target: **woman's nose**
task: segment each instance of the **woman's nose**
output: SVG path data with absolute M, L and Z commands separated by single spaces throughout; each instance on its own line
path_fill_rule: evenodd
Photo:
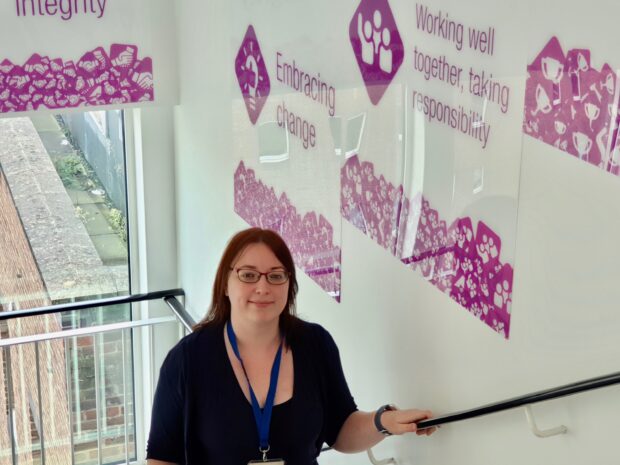
M 268 283 L 266 275 L 261 275 L 258 282 L 256 283 L 255 287 L 255 291 L 258 292 L 265 293 L 263 292 L 268 292 L 270 288 L 270 284 Z

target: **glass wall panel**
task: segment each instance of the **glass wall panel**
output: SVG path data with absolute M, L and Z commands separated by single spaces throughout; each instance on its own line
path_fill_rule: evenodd
M 282 234 L 294 252 L 297 265 L 330 294 L 345 300 L 347 289 L 340 289 L 340 272 L 346 272 L 347 263 L 340 258 L 342 220 L 357 229 L 395 259 L 395 266 L 405 266 L 501 336 L 509 338 L 522 140 L 519 130 L 523 116 L 522 105 L 514 95 L 524 71 L 516 62 L 505 60 L 496 51 L 496 30 L 491 17 L 471 18 L 467 7 L 446 2 L 412 3 L 382 0 L 360 0 L 352 5 L 321 1 L 304 10 L 302 22 L 298 2 L 272 2 L 272 8 L 240 1 L 234 2 L 231 27 L 234 57 L 233 94 L 233 131 L 235 211 L 251 225 L 273 228 Z

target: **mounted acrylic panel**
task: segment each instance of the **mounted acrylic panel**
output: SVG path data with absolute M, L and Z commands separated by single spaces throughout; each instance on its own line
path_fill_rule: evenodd
M 233 103 L 233 148 L 235 164 L 235 211 L 250 225 L 274 229 L 282 235 L 289 245 L 296 264 L 331 296 L 340 300 L 340 232 L 338 158 L 334 156 L 335 149 L 333 131 L 338 129 L 338 124 L 334 125 L 335 88 L 321 79 L 320 74 L 311 76 L 317 87 L 313 104 L 309 105 L 303 91 L 303 76 L 308 76 L 285 50 L 279 49 L 269 33 L 270 29 L 256 28 L 248 23 L 239 22 L 233 29 L 239 34 L 232 41 L 239 46 L 234 63 L 238 98 Z M 237 12 L 242 17 L 247 14 L 246 10 Z
M 315 2 L 304 21 L 299 18 L 298 6 L 276 2 L 268 11 L 244 2 L 234 2 L 232 31 L 236 51 L 233 114 L 233 136 L 235 175 L 235 211 L 251 225 L 275 228 L 283 235 L 295 253 L 296 263 L 332 295 L 340 297 L 340 225 L 341 217 L 395 257 L 394 267 L 406 266 L 505 338 L 509 336 L 521 148 L 522 100 L 514 96 L 518 64 L 498 58 L 495 26 L 491 20 L 469 19 L 467 5 L 443 7 L 443 2 L 411 5 L 403 1 L 361 0 L 345 6 L 325 1 Z M 438 30 L 440 17 L 447 25 Z M 265 141 L 268 127 L 271 143 Z

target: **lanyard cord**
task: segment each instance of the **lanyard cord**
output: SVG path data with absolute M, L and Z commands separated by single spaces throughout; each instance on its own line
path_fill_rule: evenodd
M 227 323 L 227 334 L 234 353 L 241 365 L 249 387 L 252 407 L 259 437 L 259 450 L 263 455 L 263 459 L 266 459 L 266 453 L 269 449 L 269 433 L 272 410 L 274 405 L 282 354 L 283 343 L 281 342 L 275 357 L 271 371 L 269 389 L 263 410 L 261 410 L 244 365 L 239 350 L 238 345 L 231 321 Z

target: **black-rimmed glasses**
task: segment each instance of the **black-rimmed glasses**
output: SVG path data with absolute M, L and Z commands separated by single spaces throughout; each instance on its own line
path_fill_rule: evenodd
M 285 270 L 276 270 L 263 273 L 253 269 L 239 268 L 235 269 L 231 268 L 231 270 L 236 272 L 239 280 L 244 283 L 256 283 L 260 280 L 261 276 L 265 276 L 268 283 L 274 285 L 281 285 L 286 283 L 289 278 L 289 272 Z

